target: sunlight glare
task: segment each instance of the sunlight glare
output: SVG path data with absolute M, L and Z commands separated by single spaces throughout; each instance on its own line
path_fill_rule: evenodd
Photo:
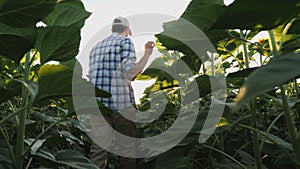
M 224 0 L 224 4 L 227 6 L 228 6 L 234 2 L 234 0 Z

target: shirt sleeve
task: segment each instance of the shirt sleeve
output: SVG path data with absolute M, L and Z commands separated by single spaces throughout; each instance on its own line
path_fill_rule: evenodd
M 134 67 L 136 60 L 136 56 L 134 44 L 132 40 L 128 38 L 125 38 L 122 44 L 122 49 L 121 53 L 122 61 L 121 63 L 122 71 L 126 73 L 126 72 L 130 71 Z

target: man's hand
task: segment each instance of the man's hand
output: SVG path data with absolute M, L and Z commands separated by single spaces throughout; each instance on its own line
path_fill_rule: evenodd
M 152 41 L 148 41 L 145 45 L 145 53 L 144 55 L 138 63 L 136 63 L 132 70 L 129 71 L 126 75 L 128 80 L 132 80 L 131 81 L 135 79 L 138 74 L 141 73 L 147 62 L 149 58 L 153 51 L 153 49 L 155 45 L 156 44 Z
M 148 41 L 145 45 L 145 55 L 151 56 L 150 55 L 152 54 L 154 46 L 155 46 L 155 43 L 152 41 Z
M 152 48 L 153 50 L 153 48 L 155 45 L 156 44 L 152 41 L 148 41 L 145 45 L 145 49 Z

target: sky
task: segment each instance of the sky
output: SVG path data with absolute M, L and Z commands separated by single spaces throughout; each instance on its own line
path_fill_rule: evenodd
M 82 0 L 85 6 L 86 10 L 92 13 L 90 17 L 86 20 L 86 24 L 82 29 L 81 35 L 82 37 L 79 54 L 77 58 L 83 67 L 83 74 L 86 75 L 88 71 L 88 55 L 90 50 L 97 42 L 110 35 L 111 23 L 114 18 L 118 16 L 123 16 L 128 18 L 130 22 L 133 34 L 131 37 L 135 45 L 137 56 L 137 60 L 139 60 L 143 54 L 144 44 L 150 40 L 154 41 L 154 35 L 161 32 L 163 23 L 166 22 L 178 19 L 187 7 L 191 0 L 153 0 L 149 1 L 141 0 L 125 0 L 127 1 L 119 0 Z M 142 97 L 143 90 L 154 81 L 146 82 L 140 81 L 136 81 L 132 83 L 135 93 L 137 102 L 140 97 Z M 148 62 L 147 66 L 157 57 L 162 55 L 155 49 Z M 225 4 L 230 3 L 234 0 L 225 0 Z
M 165 22 L 177 19 L 183 13 L 190 1 L 191 0 L 176 0 L 174 4 L 174 0 L 153 0 L 148 3 L 143 0 L 129 0 L 125 1 L 117 0 L 83 0 L 86 10 L 92 13 L 90 17 L 86 21 L 86 23 L 82 30 L 81 34 L 82 38 L 81 42 L 80 51 L 83 53 L 79 55 L 79 59 L 85 68 L 87 63 L 86 59 L 89 56 L 84 56 L 90 49 L 96 43 L 110 34 L 111 23 L 114 18 L 118 16 L 123 16 L 128 18 L 130 22 L 133 34 L 132 38 L 135 44 L 136 50 L 138 54 L 142 55 L 143 44 L 149 40 L 154 40 L 154 34 L 162 31 L 162 24 Z M 156 56 L 156 53 L 152 54 Z M 136 57 L 139 59 L 139 56 Z M 86 73 L 86 70 L 83 72 Z
M 133 15 L 148 13 L 166 14 L 172 16 L 179 17 L 184 11 L 190 1 L 191 0 L 153 0 L 149 1 L 141 0 L 128 0 L 124 1 L 120 0 L 83 0 L 83 2 L 87 11 L 92 12 L 92 15 L 87 19 L 86 24 L 83 29 L 83 38 L 84 42 L 83 43 L 96 33 L 100 29 L 107 25 L 111 23 L 113 19 L 117 16 L 125 16 L 127 17 Z

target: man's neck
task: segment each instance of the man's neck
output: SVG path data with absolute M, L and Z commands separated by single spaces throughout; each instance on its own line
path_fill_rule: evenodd
M 125 37 L 129 36 L 128 35 L 128 34 L 124 32 L 119 34 L 122 36 Z

